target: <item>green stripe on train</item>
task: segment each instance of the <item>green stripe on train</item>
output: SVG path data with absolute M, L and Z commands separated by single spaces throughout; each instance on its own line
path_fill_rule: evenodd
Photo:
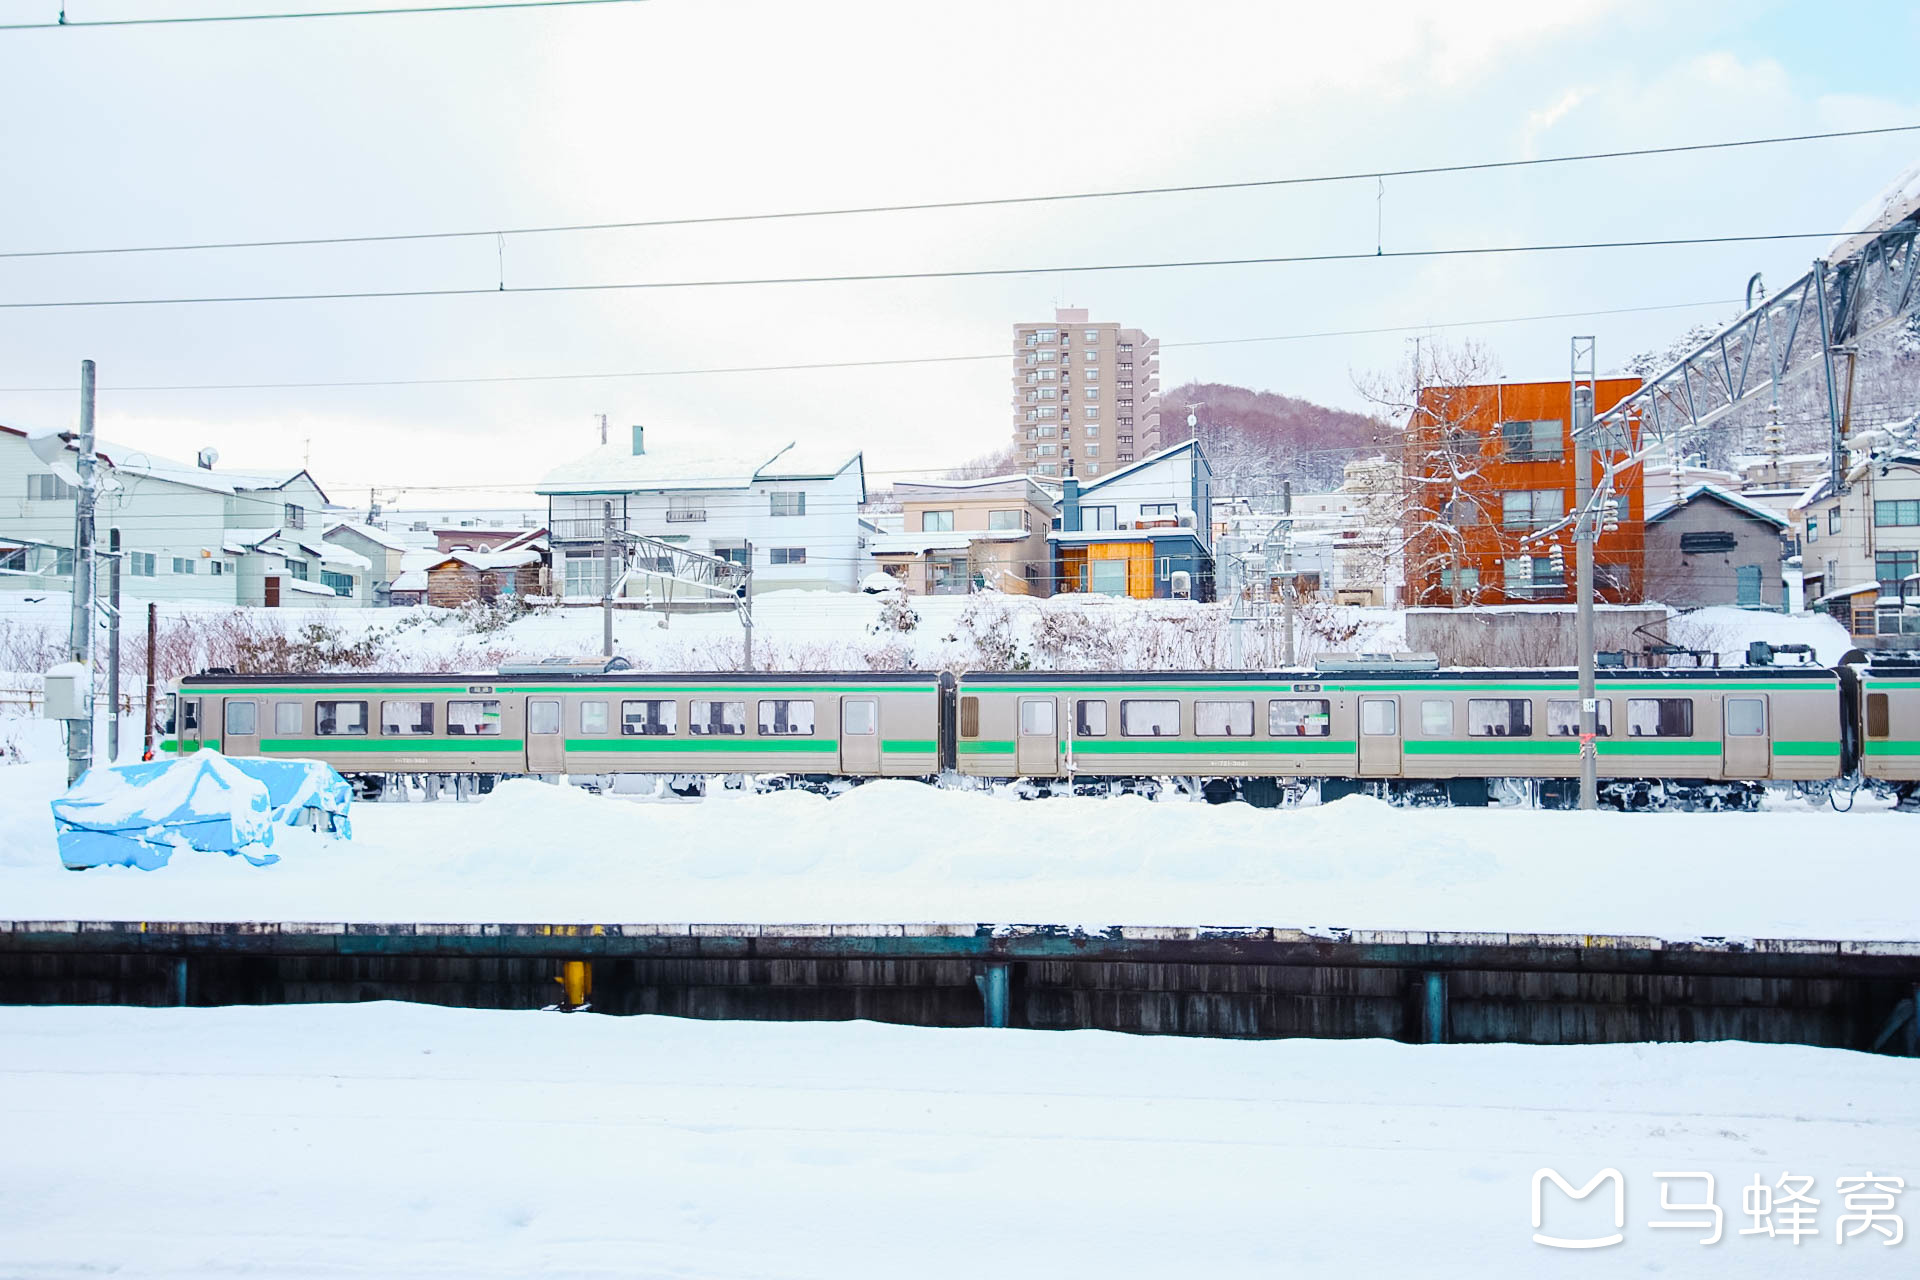
M 1535 739 L 1492 737 L 1483 739 L 1441 741 L 1410 739 L 1403 742 L 1403 751 L 1413 755 L 1578 755 L 1578 739 L 1569 737 Z M 1601 755 L 1720 755 L 1723 747 L 1718 740 L 1644 739 L 1614 740 L 1602 738 L 1595 741 Z
M 158 748 L 159 752 L 174 752 L 182 750 L 189 754 L 203 748 L 215 750 L 219 749 L 219 740 L 213 739 L 203 741 L 192 741 L 185 743 L 183 749 L 180 743 L 172 739 L 167 739 L 160 742 Z
M 1893 756 L 1920 755 L 1920 740 L 1880 740 L 1868 739 L 1864 745 L 1865 754 L 1879 756 Z
M 1015 746 L 1011 740 L 961 740 L 958 745 L 959 752 L 963 754 L 1014 754 Z
M 1073 693 L 1090 696 L 1155 693 L 1176 693 L 1200 697 L 1212 693 L 1264 693 L 1272 695 L 1327 693 L 1372 694 L 1419 692 L 1442 693 L 1474 692 L 1547 694 L 1560 693 L 1578 695 L 1575 681 L 1512 681 L 1497 683 L 1445 681 L 1414 683 L 1341 683 L 1302 677 L 1279 679 L 1264 684 L 1225 684 L 1199 680 L 1168 684 L 1119 685 L 1102 682 L 1050 685 L 960 685 L 961 694 L 1025 694 L 1037 696 Z M 1814 692 L 1827 693 L 1837 691 L 1837 682 L 1808 679 L 1789 682 L 1773 681 L 1601 681 L 1600 694 L 1691 693 L 1727 691 Z M 1314 690 L 1294 689 L 1296 684 L 1314 684 Z
M 1118 741 L 1082 739 L 1074 740 L 1073 749 L 1077 755 L 1128 754 L 1215 754 L 1225 756 L 1248 754 L 1355 754 L 1358 746 L 1354 741 L 1316 738 L 1284 739 L 1214 738 L 1198 740 L 1186 740 L 1175 738 L 1147 738 Z
M 882 741 L 882 749 L 884 753 L 899 754 L 935 754 L 938 746 L 934 740 L 917 740 L 895 739 Z
M 731 735 L 701 736 L 697 738 L 657 735 L 638 735 L 616 738 L 570 738 L 564 743 L 568 752 L 636 752 L 645 753 L 678 752 L 696 755 L 711 752 L 742 753 L 770 753 L 793 752 L 832 753 L 839 750 L 838 740 L 799 736 L 750 738 Z
M 1777 756 L 1832 756 L 1837 758 L 1841 749 L 1837 742 L 1808 741 L 1778 741 L 1772 744 L 1773 754 Z
M 335 685 L 285 686 L 234 686 L 182 684 L 182 694 L 232 696 L 360 696 L 384 694 L 416 694 L 429 690 L 466 697 L 489 698 L 515 694 L 679 694 L 732 693 L 771 696 L 794 693 L 819 694 L 935 693 L 936 684 L 860 685 L 796 685 L 755 686 L 721 683 L 706 685 L 613 685 L 562 683 L 551 685 L 508 685 L 487 683 L 484 678 L 458 681 L 423 678 L 419 684 L 400 686 L 343 686 Z M 490 688 L 490 693 L 468 694 L 469 688 Z
M 406 735 L 380 736 L 340 735 L 318 738 L 262 739 L 259 744 L 260 751 L 272 753 L 386 753 L 409 754 L 519 753 L 524 751 L 523 739 L 488 736 L 453 738 Z

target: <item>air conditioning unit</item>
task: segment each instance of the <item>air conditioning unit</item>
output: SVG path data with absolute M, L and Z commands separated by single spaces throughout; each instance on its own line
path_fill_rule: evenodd
M 1170 596 L 1175 599 L 1191 599 L 1191 576 L 1188 570 L 1176 570 L 1170 574 Z

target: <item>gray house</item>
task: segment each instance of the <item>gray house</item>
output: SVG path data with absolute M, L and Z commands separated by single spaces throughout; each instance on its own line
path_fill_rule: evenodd
M 1645 589 L 1648 599 L 1681 609 L 1718 605 L 1779 611 L 1785 608 L 1785 590 L 1781 572 L 1782 540 L 1789 523 L 1780 515 L 1714 484 L 1696 484 L 1645 518 Z

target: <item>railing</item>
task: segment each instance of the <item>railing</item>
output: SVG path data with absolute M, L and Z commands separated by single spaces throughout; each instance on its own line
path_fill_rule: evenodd
M 668 523 L 704 522 L 707 518 L 707 514 L 703 507 L 699 509 L 670 509 L 666 514 L 666 519 Z
M 556 541 L 602 541 L 609 535 L 609 523 L 604 517 L 557 519 L 551 522 L 550 536 Z M 624 520 L 616 519 L 611 523 L 611 532 L 616 536 L 625 533 L 627 527 Z

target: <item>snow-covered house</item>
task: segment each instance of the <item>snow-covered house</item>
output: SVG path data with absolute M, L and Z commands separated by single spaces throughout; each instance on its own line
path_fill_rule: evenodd
M 117 442 L 99 443 L 101 490 L 96 508 L 98 545 L 105 549 L 118 529 L 123 553 L 122 594 L 127 599 L 199 601 L 218 604 L 370 604 L 369 560 L 351 549 L 324 540 L 326 496 L 306 470 L 261 475 L 216 469 L 210 464 L 187 464 Z M 65 590 L 69 585 L 76 502 L 70 468 L 55 468 L 41 461 L 20 429 L 0 426 L 1 537 L 10 535 L 63 549 L 36 585 Z
M 1183 580 L 1192 599 L 1212 599 L 1212 472 L 1199 442 L 1190 440 L 1159 451 L 1083 486 L 1074 476 L 1062 477 L 1060 528 L 1051 534 L 1056 568 L 1056 589 L 1143 598 L 1170 597 Z
M 801 588 L 851 591 L 873 568 L 869 530 L 858 514 L 866 495 L 862 454 L 789 446 L 729 456 L 648 435 L 637 425 L 628 440 L 603 446 L 548 473 L 534 489 L 548 498 L 555 582 L 569 597 L 600 597 L 605 581 L 604 541 L 633 533 L 717 558 L 743 563 L 751 546 L 755 591 Z M 647 574 L 628 576 L 622 592 L 639 596 L 653 590 Z M 627 552 L 616 548 L 616 561 L 625 563 Z
M 869 546 L 880 569 L 897 578 L 909 594 L 962 594 L 980 587 L 1016 594 L 1050 595 L 1052 575 L 1048 539 L 1057 505 L 1047 490 L 1023 473 L 982 478 L 896 481 L 892 491 L 901 508 L 901 531 L 872 535 Z
M 391 603 L 390 597 L 393 584 L 403 571 L 403 562 L 408 546 L 395 532 L 372 524 L 353 522 L 333 523 L 326 531 L 326 542 L 356 553 L 369 561 L 369 590 L 374 604 L 381 605 Z
M 1646 519 L 1644 534 L 1647 599 L 1681 609 L 1720 605 L 1779 611 L 1785 607 L 1785 583 L 1781 572 L 1782 540 L 1788 526 L 1787 519 L 1759 503 L 1714 483 L 1697 483 L 1652 510 Z
M 1793 529 L 1800 539 L 1807 604 L 1837 618 L 1863 647 L 1910 647 L 1920 642 L 1920 607 L 1902 605 L 1903 592 L 1909 603 L 1920 597 L 1920 451 L 1905 444 L 1920 427 L 1920 418 L 1898 428 L 1862 434 L 1854 439 L 1843 492 L 1836 493 L 1830 474 L 1807 488 L 1792 508 Z

